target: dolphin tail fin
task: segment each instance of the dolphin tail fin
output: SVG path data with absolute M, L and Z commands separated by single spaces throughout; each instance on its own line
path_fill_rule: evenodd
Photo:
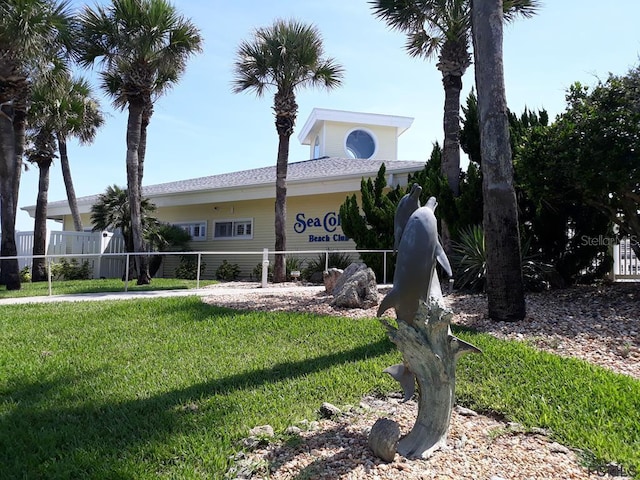
M 415 392 L 415 387 L 416 377 L 403 363 L 390 366 L 383 370 L 384 373 L 388 373 L 394 379 L 399 382 L 403 390 L 403 401 L 406 402 L 412 397 Z
M 451 267 L 448 259 L 444 250 L 438 241 L 436 248 L 436 258 L 438 262 L 442 266 L 449 277 L 453 276 Z
M 395 306 L 395 299 L 396 293 L 394 289 L 392 288 L 387 295 L 383 298 L 377 311 L 377 317 L 379 317 L 390 308 Z

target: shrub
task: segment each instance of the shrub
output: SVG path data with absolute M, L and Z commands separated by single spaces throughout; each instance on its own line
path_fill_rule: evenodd
M 20 281 L 23 283 L 27 283 L 31 282 L 32 278 L 31 271 L 29 266 L 25 266 L 20 272 Z
M 91 269 L 88 261 L 86 260 L 79 264 L 76 258 L 72 258 L 69 262 L 65 257 L 58 263 L 51 263 L 51 275 L 56 280 L 86 280 L 91 278 Z
M 262 276 L 262 271 L 263 267 L 262 262 L 259 262 L 254 268 L 252 272 L 252 277 L 255 277 L 256 280 L 261 280 Z M 268 277 L 268 281 L 272 281 L 273 279 L 273 265 L 271 262 L 268 267 L 268 271 L 267 275 Z
M 230 264 L 227 260 L 223 260 L 222 264 L 217 268 L 216 273 L 216 279 L 220 280 L 229 281 L 236 280 L 239 275 L 240 271 L 238 264 Z
M 197 258 L 193 255 L 181 255 L 180 262 L 175 272 L 176 278 L 180 279 L 193 280 L 197 280 Z M 207 263 L 201 261 L 200 268 L 200 278 L 203 274 Z
M 486 279 L 486 254 L 483 229 L 476 225 L 460 229 L 460 241 L 452 243 L 454 253 L 452 257 L 455 279 L 455 287 L 463 289 L 470 289 L 476 291 L 484 291 Z M 529 254 L 529 242 L 525 240 L 522 244 L 522 270 L 524 286 L 527 291 L 541 291 L 549 288 L 551 279 L 557 275 L 553 266 L 543 262 L 536 256 Z
M 308 260 L 307 265 L 301 273 L 302 277 L 307 280 L 310 279 L 313 274 L 317 272 L 323 272 L 325 269 L 325 255 L 327 254 L 321 253 L 314 259 Z M 343 270 L 347 268 L 353 261 L 349 254 L 341 252 L 330 252 L 328 255 L 328 268 L 338 268 Z

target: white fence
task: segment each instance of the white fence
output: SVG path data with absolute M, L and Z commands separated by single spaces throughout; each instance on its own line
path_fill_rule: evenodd
M 632 249 L 631 240 L 625 239 L 613 247 L 614 266 L 613 271 L 613 280 L 636 280 L 640 279 L 640 262 Z
M 123 235 L 106 232 L 81 232 L 58 231 L 47 233 L 46 255 L 50 257 L 76 255 L 92 255 L 83 257 L 81 261 L 88 261 L 94 278 L 116 278 L 122 276 L 125 262 L 124 256 L 102 256 L 106 253 L 125 253 Z M 21 269 L 27 266 L 31 267 L 34 240 L 32 232 L 17 232 L 16 237 L 16 242 L 19 267 Z

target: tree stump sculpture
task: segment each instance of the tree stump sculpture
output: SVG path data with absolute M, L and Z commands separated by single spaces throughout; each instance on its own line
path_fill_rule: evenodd
M 453 335 L 450 328 L 452 312 L 445 307 L 435 267 L 436 260 L 451 277 L 451 271 L 448 260 L 438 240 L 437 227 L 434 211 L 437 204 L 432 196 L 425 207 L 416 206 L 411 215 L 396 215 L 395 235 L 398 252 L 393 288 L 383 300 L 378 311 L 379 317 L 389 308 L 393 307 L 396 311 L 397 327 L 382 319 L 391 340 L 403 354 L 404 363 L 392 366 L 385 370 L 402 384 L 405 402 L 414 394 L 416 380 L 418 385 L 418 412 L 416 421 L 411 431 L 397 442 L 397 452 L 406 457 L 427 457 L 445 444 L 455 397 L 455 367 L 460 356 L 465 353 L 480 353 L 479 349 Z M 369 437 L 369 445 L 379 457 L 389 459 L 389 439 L 385 437 L 390 429 L 373 429 Z M 407 208 L 407 202 L 401 201 L 398 208 Z

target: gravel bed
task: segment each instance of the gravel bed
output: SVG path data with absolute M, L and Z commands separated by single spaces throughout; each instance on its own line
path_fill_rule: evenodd
M 364 397 L 358 407 L 344 407 L 342 416 L 315 422 L 303 422 L 293 428 L 300 441 L 283 443 L 275 441 L 246 453 L 240 453 L 229 478 L 262 479 L 475 479 L 498 480 L 624 478 L 614 465 L 593 473 L 582 465 L 576 452 L 554 442 L 542 432 L 525 432 L 517 425 L 462 409 L 452 414 L 447 447 L 425 460 L 405 459 L 399 455 L 389 464 L 375 457 L 367 446 L 367 435 L 374 422 L 383 416 L 399 423 L 403 434 L 411 430 L 418 409 L 414 401 L 402 403 L 397 396 L 383 399 Z M 563 290 L 527 295 L 527 317 L 521 322 L 494 322 L 487 318 L 486 296 L 453 293 L 445 298 L 454 313 L 454 322 L 501 338 L 525 341 L 539 348 L 559 355 L 577 357 L 620 373 L 640 378 L 640 321 L 637 314 L 640 287 L 634 284 L 583 286 Z M 374 317 L 377 307 L 366 309 L 336 309 L 330 306 L 331 297 L 322 288 L 285 284 L 262 290 L 252 283 L 233 282 L 208 287 L 202 298 L 207 303 L 238 309 L 308 312 L 354 318 Z M 378 294 L 381 300 L 387 289 L 381 288 Z

